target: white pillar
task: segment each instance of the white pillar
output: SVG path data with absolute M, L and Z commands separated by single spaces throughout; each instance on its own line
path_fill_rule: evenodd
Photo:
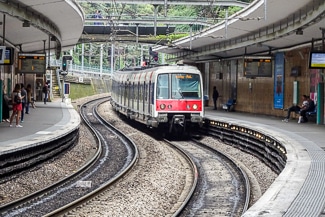
M 81 60 L 81 68 L 83 74 L 84 72 L 84 43 L 82 43 L 82 47 Z
M 102 70 L 103 66 L 103 44 L 100 44 L 100 76 L 102 76 L 103 68 Z
M 114 49 L 114 45 L 112 42 L 111 47 L 111 74 L 113 74 L 114 70 L 114 52 L 115 54 Z

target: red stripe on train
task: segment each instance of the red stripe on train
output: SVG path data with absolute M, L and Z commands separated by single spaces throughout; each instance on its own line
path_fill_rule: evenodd
M 156 100 L 156 111 L 202 111 L 202 109 L 203 103 L 202 105 L 202 100 L 192 100 L 180 99 L 178 100 Z

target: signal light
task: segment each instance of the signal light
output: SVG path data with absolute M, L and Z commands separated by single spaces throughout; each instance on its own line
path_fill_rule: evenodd
M 64 62 L 62 64 L 62 70 L 65 71 L 66 71 L 66 70 L 67 66 L 66 68 L 67 64 L 68 63 Z
M 68 55 L 64 55 L 62 58 L 62 69 L 63 71 L 67 71 L 67 62 L 68 60 L 72 60 L 72 56 Z

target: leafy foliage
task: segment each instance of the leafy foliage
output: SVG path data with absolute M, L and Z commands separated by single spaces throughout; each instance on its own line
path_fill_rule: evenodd
M 242 9 L 239 7 L 207 6 L 177 5 L 170 5 L 166 8 L 162 6 L 157 6 L 158 17 L 180 17 L 180 19 L 184 19 L 188 18 L 195 19 L 205 19 L 214 24 L 221 21 L 225 18 L 227 9 L 228 17 Z M 130 18 L 139 18 L 143 16 L 150 16 L 154 17 L 155 7 L 150 4 L 144 4 L 132 5 L 113 3 L 115 2 L 107 3 L 94 3 L 89 2 L 85 3 L 80 3 L 80 5 L 83 9 L 85 14 L 90 16 L 99 10 L 104 18 L 111 18 L 115 20 L 126 17 Z M 135 65 L 140 63 L 143 57 L 140 57 L 140 50 L 139 46 L 129 44 L 121 43 L 115 45 L 114 62 L 116 68 L 122 68 L 127 65 Z M 191 26 L 187 24 L 185 25 L 176 25 L 175 32 L 167 35 L 148 36 L 148 40 L 156 40 L 158 45 L 161 43 L 167 45 L 172 43 L 172 41 L 188 36 L 190 31 Z M 92 65 L 99 66 L 100 62 L 100 44 L 92 43 L 90 44 L 85 44 L 84 63 L 86 65 Z M 109 41 L 103 45 L 103 66 L 110 66 L 111 46 L 111 42 Z M 81 63 L 81 45 L 77 45 L 74 50 L 74 54 L 73 56 L 75 64 Z M 200 25 L 192 25 L 192 32 L 201 31 L 204 27 Z M 254 0 L 241 0 L 241 2 L 251 3 Z M 147 51 L 143 54 L 148 56 Z

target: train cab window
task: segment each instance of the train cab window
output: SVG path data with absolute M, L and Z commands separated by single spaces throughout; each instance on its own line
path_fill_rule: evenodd
M 172 74 L 171 77 L 171 83 L 172 97 L 170 98 L 177 99 L 196 99 L 201 98 L 201 91 L 200 76 L 196 74 L 180 73 L 182 74 Z
M 168 74 L 160 74 L 157 79 L 157 99 L 167 99 L 169 98 L 168 93 L 168 88 L 169 84 L 168 79 Z

